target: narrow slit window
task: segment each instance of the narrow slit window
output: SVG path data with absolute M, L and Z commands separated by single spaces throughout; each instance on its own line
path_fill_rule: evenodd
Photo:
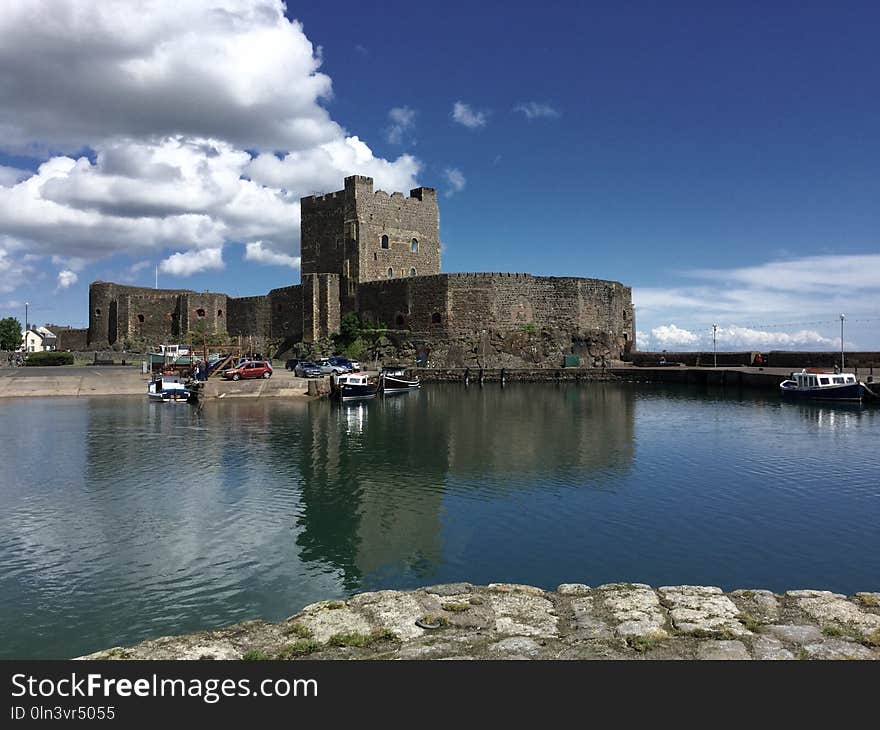
M 387 278 L 389 279 L 393 278 L 393 269 L 389 267 L 387 270 Z
M 383 234 L 381 238 L 381 248 L 384 249 L 389 249 L 389 239 L 388 235 Z
M 414 253 L 418 253 L 419 245 L 418 239 L 414 238 L 411 241 L 411 252 Z

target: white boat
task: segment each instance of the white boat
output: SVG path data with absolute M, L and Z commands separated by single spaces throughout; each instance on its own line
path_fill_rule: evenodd
M 361 400 L 374 398 L 378 390 L 378 384 L 369 382 L 366 374 L 362 373 L 349 373 L 351 374 L 334 375 L 332 381 L 332 395 L 342 401 Z
M 780 394 L 786 397 L 802 399 L 837 401 L 860 401 L 866 394 L 866 389 L 852 373 L 837 373 L 814 369 L 805 369 L 800 372 L 792 373 L 789 378 L 780 384 Z
M 161 402 L 184 403 L 190 402 L 193 398 L 192 392 L 187 389 L 177 376 L 160 375 L 149 381 L 147 391 L 148 397 L 151 402 Z

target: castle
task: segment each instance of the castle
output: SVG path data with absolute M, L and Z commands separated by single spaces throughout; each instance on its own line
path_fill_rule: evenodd
M 181 340 L 193 331 L 249 337 L 284 349 L 298 342 L 317 348 L 340 329 L 341 317 L 348 312 L 358 312 L 362 321 L 390 329 L 402 353 L 429 352 L 434 365 L 508 367 L 559 364 L 566 353 L 612 360 L 624 358 L 634 344 L 635 324 L 630 289 L 617 282 L 594 279 L 495 273 L 442 273 L 437 194 L 433 188 L 418 187 L 406 195 L 373 190 L 373 178 L 352 175 L 344 180 L 344 190 L 301 199 L 301 284 L 275 289 L 262 296 L 237 298 L 218 293 L 141 288 L 100 281 L 90 285 L 87 345 L 91 349 L 122 348 L 126 342 L 164 342 Z

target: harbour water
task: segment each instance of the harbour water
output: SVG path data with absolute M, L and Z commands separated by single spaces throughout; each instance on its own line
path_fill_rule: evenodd
M 575 581 L 594 585 L 614 581 L 785 589 L 812 587 L 844 592 L 880 590 L 880 409 L 779 402 L 774 393 L 621 384 L 472 386 L 454 384 L 361 404 L 252 399 L 220 400 L 199 408 L 147 403 L 144 398 L 8 399 L 0 404 L 0 507 L 0 658 L 69 657 L 116 645 L 255 618 L 278 620 L 315 601 L 383 588 L 408 588 L 447 581 L 519 582 L 548 587 Z

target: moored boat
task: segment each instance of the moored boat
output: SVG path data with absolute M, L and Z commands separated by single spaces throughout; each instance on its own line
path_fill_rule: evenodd
M 406 374 L 404 368 L 394 367 L 384 367 L 380 375 L 380 388 L 384 394 L 393 394 L 407 392 L 421 388 L 419 378 L 413 379 L 409 379 L 405 377 Z
M 374 398 L 379 390 L 379 383 L 370 383 L 366 374 L 362 373 L 350 373 L 334 376 L 333 378 L 331 395 L 343 402 L 355 400 L 362 400 Z
M 186 403 L 194 400 L 194 394 L 189 390 L 185 386 L 177 376 L 160 375 L 149 381 L 147 390 L 149 401 L 156 402 Z
M 792 398 L 832 401 L 860 401 L 866 394 L 866 390 L 863 384 L 859 382 L 853 373 L 839 373 L 805 369 L 800 372 L 792 373 L 789 379 L 782 382 L 779 387 L 781 395 Z

